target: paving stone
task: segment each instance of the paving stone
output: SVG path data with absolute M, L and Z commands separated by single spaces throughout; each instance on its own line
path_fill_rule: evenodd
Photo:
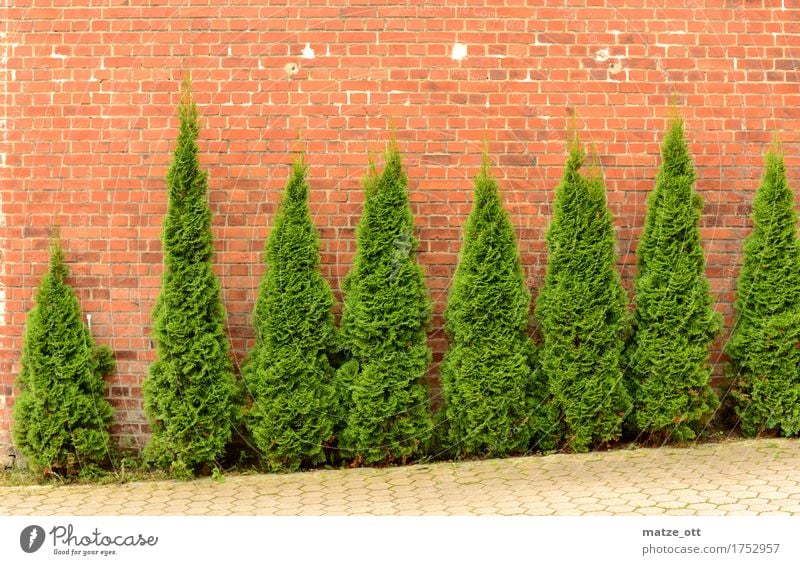
M 658 501 L 653 505 L 658 507 L 672 510 L 686 508 L 687 506 L 687 502 L 680 500 L 669 500 L 667 501 Z
M 685 516 L 696 515 L 696 511 L 686 508 L 673 508 L 671 509 L 667 509 L 665 513 L 666 515 L 675 516 Z
M 650 500 L 659 503 L 659 505 L 664 505 L 661 503 L 667 503 L 674 502 L 680 500 L 680 496 L 668 491 L 663 494 L 649 495 L 648 498 Z M 644 490 L 643 494 L 647 494 Z
M 606 506 L 606 510 L 613 515 L 628 515 L 635 514 L 637 510 L 637 507 L 631 505 L 623 504 L 621 505 Z
M 711 515 L 800 514 L 800 441 L 791 439 L 733 441 L 680 448 L 641 449 L 573 455 L 530 456 L 511 459 L 430 464 L 382 469 L 329 470 L 279 475 L 241 475 L 229 477 L 222 483 L 204 477 L 190 482 L 170 481 L 107 485 L 0 487 L 0 513 L 18 515 L 78 514 L 229 515 L 343 515 L 347 514 L 460 515 L 553 515 L 610 514 L 621 515 Z
M 448 505 L 446 509 L 449 514 L 456 515 L 468 515 L 473 513 L 473 509 L 471 506 L 463 504 L 452 504 Z
M 525 510 L 519 507 L 515 507 L 513 508 L 499 508 L 497 514 L 504 516 L 508 516 L 523 515 L 525 514 Z
M 485 506 L 478 506 L 473 508 L 473 513 L 476 515 L 493 515 L 497 514 L 499 509 L 495 506 L 491 505 Z
M 603 504 L 593 503 L 588 504 L 579 504 L 576 508 L 581 512 L 585 514 L 591 512 L 598 512 L 607 510 L 607 505 Z
M 646 515 L 662 515 L 666 513 L 666 511 L 664 508 L 656 507 L 639 507 L 636 512 L 637 514 Z
M 707 501 L 718 506 L 721 505 L 735 504 L 739 501 L 735 497 L 729 496 L 717 496 L 713 497 L 709 497 Z
M 632 493 L 624 493 L 619 497 L 625 500 L 632 504 L 636 504 L 641 502 L 645 502 L 651 500 L 649 496 L 641 492 L 634 492 Z

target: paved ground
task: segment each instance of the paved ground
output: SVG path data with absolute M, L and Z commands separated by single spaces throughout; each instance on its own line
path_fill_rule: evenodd
M 532 515 L 631 514 L 709 515 L 800 514 L 800 440 L 766 439 L 709 444 L 688 448 L 637 449 L 578 455 L 557 455 L 474 462 L 421 465 L 398 468 L 325 471 L 278 475 L 229 476 L 223 483 L 205 479 L 189 482 L 163 481 L 104 486 L 0 487 L 0 514 L 67 515 L 344 515 L 348 514 L 411 515 L 527 514 Z

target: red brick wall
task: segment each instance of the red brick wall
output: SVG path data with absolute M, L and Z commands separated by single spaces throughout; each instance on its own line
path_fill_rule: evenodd
M 730 325 L 734 285 L 753 192 L 758 183 L 763 153 L 775 131 L 784 142 L 794 183 L 800 180 L 800 2 L 796 0 L 684 0 L 677 5 L 666 0 L 519 0 L 400 2 L 388 0 L 212 0 L 181 2 L 162 0 L 3 0 L 1 68 L 3 113 L 0 123 L 0 444 L 7 445 L 12 386 L 18 367 L 25 317 L 46 264 L 49 226 L 61 225 L 76 288 L 97 340 L 115 349 L 119 370 L 110 382 L 110 394 L 118 410 L 118 432 L 141 440 L 145 431 L 139 388 L 154 353 L 148 324 L 162 269 L 159 233 L 165 206 L 164 177 L 176 134 L 175 108 L 180 78 L 190 71 L 204 123 L 200 143 L 208 170 L 218 250 L 217 260 L 235 355 L 241 361 L 252 337 L 250 318 L 262 265 L 259 258 L 298 137 L 304 141 L 311 170 L 313 211 L 322 236 L 324 272 L 337 290 L 350 264 L 361 200 L 360 184 L 369 151 L 379 152 L 393 127 L 407 164 L 423 262 L 438 309 L 432 343 L 439 354 L 445 346 L 439 318 L 458 253 L 460 230 L 470 206 L 470 186 L 486 138 L 517 230 L 530 286 L 535 295 L 541 284 L 545 261 L 543 236 L 550 217 L 552 195 L 565 159 L 565 128 L 574 109 L 582 138 L 599 152 L 619 230 L 620 264 L 627 285 L 633 273 L 633 251 L 658 163 L 659 139 L 674 99 L 685 118 L 705 206 L 702 228 L 713 289 Z M 452 59 L 455 43 L 466 45 L 466 59 Z M 721 375 L 719 340 L 711 357 Z

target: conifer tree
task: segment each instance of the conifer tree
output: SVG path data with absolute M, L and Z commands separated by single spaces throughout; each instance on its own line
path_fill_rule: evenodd
M 721 316 L 714 311 L 710 287 L 705 274 L 705 262 L 698 225 L 702 209 L 702 197 L 694 190 L 695 172 L 684 136 L 683 122 L 675 118 L 662 146 L 662 162 L 653 192 L 649 198 L 644 230 L 637 251 L 638 272 L 634 281 L 635 309 L 627 357 L 634 399 L 633 423 L 638 430 L 654 438 L 682 441 L 693 439 L 710 418 L 718 405 L 718 399 L 709 386 L 710 368 L 708 363 L 709 345 L 721 328 Z
M 624 330 L 627 321 L 626 298 L 616 267 L 614 226 L 611 215 L 607 208 L 604 185 L 597 170 L 587 177 L 580 170 L 584 163 L 584 156 L 575 139 L 572 145 L 562 180 L 556 190 L 553 218 L 547 234 L 548 262 L 544 285 L 537 300 L 536 315 L 540 323 L 543 342 L 539 354 L 542 372 L 547 379 L 555 407 L 563 421 L 567 449 L 578 452 L 617 439 L 621 434 L 622 423 L 630 409 L 631 401 L 625 385 L 621 363 Z
M 766 430 L 775 430 L 784 435 L 794 435 L 800 431 L 800 288 L 800 242 L 797 235 L 797 219 L 794 194 L 788 184 L 782 154 L 777 150 L 767 152 L 765 173 L 753 202 L 753 231 L 745 241 L 743 266 L 738 280 L 736 305 L 737 317 L 731 337 L 726 346 L 734 379 L 733 393 L 737 400 L 737 410 L 744 434 L 752 436 Z
M 347 415 L 340 443 L 343 455 L 358 464 L 384 463 L 407 460 L 422 453 L 430 439 L 432 428 L 425 374 L 431 359 L 426 332 L 429 327 L 432 308 L 422 270 L 413 257 L 418 243 L 413 233 L 414 223 L 408 199 L 407 178 L 403 170 L 399 151 L 394 141 L 387 152 L 385 168 L 379 176 L 372 166 L 365 180 L 366 201 L 357 230 L 357 251 L 352 268 L 343 285 L 344 301 L 341 328 L 342 344 L 349 357 L 338 373 Z
M 445 448 L 460 456 L 478 455 L 501 456 L 526 450 L 532 437 L 537 444 L 544 438 L 551 425 L 544 412 L 546 406 L 533 393 L 533 389 L 547 387 L 535 382 L 531 361 L 534 345 L 527 333 L 530 309 L 530 298 L 511 221 L 502 204 L 496 180 L 490 174 L 487 156 L 479 173 L 475 178 L 472 210 L 465 228 L 464 241 L 445 312 L 445 328 L 451 342 L 441 365 L 443 405 L 439 414 L 440 425 L 445 429 L 443 441 Z
M 113 353 L 106 347 L 96 347 L 87 326 L 83 323 L 78 299 L 66 280 L 68 269 L 64 261 L 64 252 L 59 240 L 55 239 L 52 244 L 49 271 L 42 280 L 36 296 L 36 306 L 28 313 L 20 372 L 16 383 L 20 391 L 14 405 L 12 434 L 16 445 L 26 457 L 31 467 L 46 474 L 70 475 L 91 473 L 108 460 L 110 453 L 109 427 L 113 416 L 112 407 L 106 399 L 104 377 L 114 371 Z
M 150 420 L 152 435 L 145 449 L 145 459 L 182 477 L 197 471 L 207 471 L 222 456 L 240 412 L 237 385 L 229 356 L 229 342 L 225 330 L 225 315 L 219 282 L 212 269 L 213 249 L 210 209 L 207 198 L 207 173 L 200 168 L 197 139 L 199 128 L 198 112 L 186 81 L 186 91 L 179 106 L 180 130 L 174 156 L 167 175 L 168 209 L 162 232 L 165 260 L 162 287 L 153 311 L 153 337 L 157 344 L 157 358 L 152 364 L 143 387 L 146 411 Z
M 262 279 L 255 312 L 256 344 L 242 372 L 244 382 L 252 399 L 252 405 L 247 414 L 247 424 L 263 459 L 270 468 L 296 470 L 302 465 L 312 465 L 325 461 L 323 447 L 332 441 L 337 403 L 334 394 L 334 371 L 327 356 L 335 350 L 336 337 L 332 310 L 334 299 L 331 289 L 321 274 L 318 235 L 310 214 L 305 164 L 298 160 L 293 166 L 283 199 L 268 240 L 265 256 L 267 271 Z

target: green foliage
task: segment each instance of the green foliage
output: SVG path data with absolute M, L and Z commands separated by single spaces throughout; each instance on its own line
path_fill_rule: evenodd
M 544 284 L 537 300 L 536 315 L 540 323 L 543 343 L 539 353 L 541 369 L 547 379 L 555 407 L 565 427 L 566 447 L 573 451 L 585 451 L 593 446 L 617 439 L 621 434 L 622 424 L 631 406 L 621 366 L 621 354 L 624 346 L 623 335 L 627 321 L 626 295 L 616 269 L 614 221 L 607 208 L 603 180 L 595 170 L 589 177 L 580 174 L 585 155 L 574 141 L 562 180 L 556 190 L 554 213 L 547 235 L 548 263 Z
M 13 437 L 16 445 L 26 457 L 31 467 L 48 475 L 72 476 L 97 473 L 99 466 L 108 461 L 110 453 L 109 427 L 113 416 L 112 407 L 104 397 L 105 389 L 104 376 L 114 371 L 113 353 L 106 347 L 96 347 L 88 329 L 82 320 L 78 299 L 66 280 L 68 272 L 60 242 L 56 240 L 52 243 L 49 270 L 41 283 L 36 296 L 36 306 L 28 313 L 20 372 L 16 383 L 20 391 L 13 408 Z
M 693 439 L 710 418 L 718 405 L 718 399 L 709 386 L 710 368 L 708 364 L 709 344 L 721 329 L 721 316 L 713 310 L 713 300 L 705 273 L 705 263 L 698 226 L 702 208 L 702 199 L 694 190 L 695 174 L 684 135 L 682 120 L 675 120 L 662 146 L 662 162 L 656 181 L 655 189 L 649 198 L 644 231 L 637 250 L 638 273 L 635 279 L 635 309 L 627 357 L 634 399 L 633 425 L 645 434 L 683 441 Z
M 726 350 L 731 360 L 738 414 L 745 434 L 755 435 L 764 430 L 776 430 L 785 435 L 794 435 L 800 431 L 800 286 L 800 242 L 797 235 L 794 193 L 788 185 L 782 154 L 770 150 L 766 156 L 766 170 L 753 202 L 753 231 L 745 242 L 743 266 L 738 280 L 736 309 L 737 319 Z
M 431 435 L 432 427 L 427 389 L 423 380 L 432 355 L 425 339 L 431 316 L 431 304 L 421 267 L 413 260 L 417 242 L 413 234 L 413 218 L 408 199 L 407 181 L 396 144 L 387 151 L 385 168 L 380 177 L 372 166 L 365 180 L 366 200 L 357 232 L 357 251 L 353 267 L 343 284 L 344 304 L 341 327 L 342 344 L 350 357 L 337 373 L 347 414 L 340 444 L 345 456 L 366 464 L 407 460 L 422 453 Z
M 180 104 L 180 131 L 174 156 L 167 175 L 169 202 L 162 234 L 165 256 L 165 266 L 161 289 L 153 313 L 153 336 L 157 344 L 157 359 L 151 366 L 143 388 L 146 409 L 152 429 L 152 436 L 144 451 L 147 460 L 178 475 L 189 475 L 200 468 L 207 471 L 223 453 L 239 414 L 238 391 L 229 356 L 229 345 L 225 330 L 225 312 L 221 300 L 219 283 L 212 269 L 213 249 L 210 209 L 207 200 L 207 174 L 200 169 L 197 140 L 199 129 L 198 114 L 187 85 L 187 91 Z
M 451 343 L 441 366 L 443 405 L 438 418 L 445 430 L 443 440 L 445 447 L 457 455 L 477 455 L 501 456 L 527 449 L 532 436 L 539 442 L 550 424 L 542 413 L 544 405 L 532 405 L 532 389 L 543 387 L 534 383 L 531 361 L 534 346 L 527 333 L 530 305 L 530 294 L 527 288 L 513 227 L 501 201 L 496 180 L 490 176 L 488 157 L 475 180 L 473 206 L 466 226 L 460 259 L 450 291 L 445 316 L 445 327 Z
M 268 241 L 265 257 L 268 268 L 262 280 L 255 313 L 256 344 L 243 370 L 243 380 L 253 400 L 247 415 L 248 427 L 264 461 L 270 468 L 296 470 L 302 465 L 316 464 L 325 461 L 323 447 L 332 441 L 336 407 L 334 375 L 328 356 L 335 348 L 336 337 L 332 310 L 334 298 L 329 286 L 320 273 L 319 240 L 309 209 L 305 164 L 296 161 L 286 188 L 282 203 Z

